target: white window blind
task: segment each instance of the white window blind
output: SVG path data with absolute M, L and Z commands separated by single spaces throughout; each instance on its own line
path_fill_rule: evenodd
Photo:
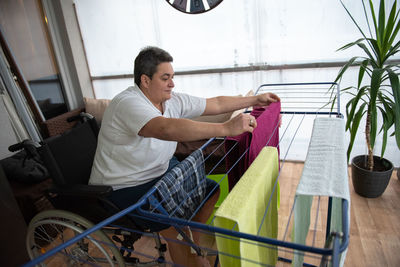
M 327 63 L 333 66 L 338 62 L 343 62 L 356 55 L 362 55 L 361 50 L 353 49 L 339 52 L 335 50 L 348 43 L 357 40 L 361 35 L 338 0 L 247 0 L 225 0 L 213 10 L 202 14 L 192 15 L 179 12 L 163 0 L 75 0 L 77 15 L 81 30 L 95 92 L 97 98 L 111 98 L 132 84 L 133 62 L 140 49 L 149 45 L 158 46 L 168 51 L 174 58 L 173 66 L 176 72 L 212 69 L 233 69 L 233 72 L 206 73 L 175 76 L 175 90 L 205 97 L 244 94 L 251 89 L 255 90 L 260 84 L 267 83 L 334 81 L 340 67 L 319 67 L 319 63 Z M 368 29 L 363 19 L 364 13 L 361 0 L 343 0 L 345 4 L 363 29 Z M 394 158 L 396 165 L 400 160 L 393 137 L 388 140 L 387 156 Z M 345 76 L 341 84 L 342 88 L 355 84 L 357 75 L 355 69 L 352 74 Z M 364 137 L 360 135 L 352 153 L 365 154 Z M 237 67 L 265 66 L 262 71 L 234 71 Z M 316 67 L 300 67 L 314 62 Z M 374 0 L 377 13 L 380 1 Z M 347 99 L 342 98 L 342 113 Z M 393 0 L 386 3 L 390 7 Z M 116 74 L 126 78 L 115 77 Z M 295 64 L 300 68 L 292 68 Z
M 317 62 L 343 61 L 351 56 L 351 51 L 335 52 L 337 48 L 353 40 L 358 33 L 339 1 L 323 0 L 319 1 L 309 0 L 296 1 L 292 0 L 254 0 L 250 1 L 234 0 L 225 0 L 216 8 L 206 13 L 195 15 L 184 14 L 174 9 L 163 0 L 116 0 L 111 2 L 107 0 L 76 0 L 76 8 L 88 59 L 91 75 L 95 77 L 108 75 L 131 74 L 133 69 L 133 60 L 142 47 L 149 45 L 159 46 L 170 52 L 173 57 L 175 71 L 259 65 L 278 65 Z M 211 91 L 215 93 L 232 94 L 243 93 L 247 88 L 241 89 L 241 78 L 226 76 L 211 83 L 194 82 L 200 86 L 213 87 Z M 111 86 L 110 81 L 95 81 L 96 96 L 110 98 L 124 88 L 102 91 Z M 360 1 L 345 1 L 358 18 L 363 15 Z M 254 79 L 252 72 L 244 75 L 255 82 L 245 86 L 253 88 L 262 80 Z M 179 87 L 180 77 L 177 77 L 177 90 L 184 90 Z M 238 85 L 234 83 L 232 88 L 232 79 L 238 79 Z M 331 80 L 336 72 L 332 72 Z M 202 88 L 195 88 L 197 92 Z M 225 87 L 226 82 L 230 87 Z

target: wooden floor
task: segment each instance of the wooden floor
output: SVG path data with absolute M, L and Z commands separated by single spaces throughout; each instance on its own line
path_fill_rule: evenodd
M 345 265 L 346 266 L 400 266 L 400 180 L 398 180 L 396 172 L 394 171 L 387 189 L 381 197 L 372 199 L 362 197 L 355 193 L 350 178 L 351 206 L 350 243 Z
M 371 199 L 359 196 L 353 189 L 351 178 L 351 172 L 349 168 L 349 183 L 351 199 L 350 238 L 350 242 L 346 258 L 345 265 L 349 267 L 358 266 L 362 267 L 373 266 L 400 266 L 400 180 L 398 180 L 396 170 L 393 173 L 387 189 L 381 197 Z M 299 176 L 301 174 L 303 163 L 286 162 L 280 177 L 281 195 L 289 193 L 289 200 L 281 199 L 281 207 L 279 220 L 285 222 L 290 211 Z M 311 226 L 311 234 L 315 231 L 321 232 L 324 228 L 320 220 L 315 227 Z M 282 228 L 279 228 L 279 236 L 282 237 Z

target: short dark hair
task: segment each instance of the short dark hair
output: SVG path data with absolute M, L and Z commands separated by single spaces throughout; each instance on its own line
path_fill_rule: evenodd
M 134 62 L 134 80 L 137 85 L 140 86 L 142 73 L 144 74 L 151 78 L 152 78 L 153 74 L 157 71 L 157 66 L 161 63 L 168 62 L 172 62 L 173 60 L 172 56 L 164 50 L 157 47 L 149 46 L 142 49 L 136 58 Z

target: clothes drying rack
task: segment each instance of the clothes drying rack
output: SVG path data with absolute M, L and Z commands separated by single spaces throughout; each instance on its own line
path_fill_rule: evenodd
M 145 218 L 168 224 L 177 228 L 189 227 L 194 231 L 199 231 L 212 237 L 217 235 L 240 240 L 240 242 L 252 242 L 256 244 L 274 247 L 278 250 L 278 260 L 280 264 L 291 264 L 293 255 L 298 254 L 304 255 L 304 266 L 318 266 L 329 262 L 334 266 L 339 266 L 340 256 L 348 247 L 349 237 L 349 204 L 347 200 L 342 200 L 342 233 L 331 232 L 330 225 L 331 217 L 336 215 L 331 210 L 332 197 L 315 197 L 313 201 L 314 231 L 310 231 L 307 244 L 298 244 L 290 241 L 290 232 L 293 222 L 293 213 L 294 199 L 289 200 L 293 205 L 280 220 L 282 226 L 277 239 L 239 232 L 234 229 L 227 229 L 214 226 L 211 218 L 208 223 L 198 223 L 191 219 L 185 220 L 175 217 L 161 211 L 145 210 L 141 208 L 145 203 L 150 203 L 154 208 L 161 205 L 154 196 L 155 189 L 151 188 L 137 203 L 105 220 L 26 264 L 24 266 L 34 266 L 53 256 L 88 235 L 106 226 L 112 225 L 114 221 L 136 210 Z M 312 128 L 311 121 L 318 116 L 328 116 L 343 117 L 340 111 L 340 89 L 338 84 L 327 82 L 317 83 L 262 84 L 255 93 L 272 92 L 280 96 L 282 101 L 279 145 L 280 149 L 280 169 L 277 182 L 285 169 L 286 163 L 292 160 L 304 160 Z M 215 267 L 218 264 L 218 252 L 217 246 L 205 247 L 193 244 L 188 240 L 188 244 L 196 251 L 213 257 Z M 281 190 L 280 199 L 285 201 L 288 197 L 288 192 Z M 324 228 L 319 233 L 315 230 L 321 221 Z M 253 262 L 249 258 L 249 262 L 257 266 L 265 266 L 264 263 Z M 203 149 L 215 139 L 210 139 L 199 149 Z M 329 101 L 336 96 L 336 103 L 333 107 Z M 223 179 L 227 179 L 227 174 L 217 182 L 222 183 Z M 216 164 L 224 164 L 224 160 L 220 159 Z M 281 222 L 284 218 L 287 222 Z M 299 178 L 301 173 L 296 174 Z M 297 141 L 299 146 L 295 147 Z M 182 242 L 186 242 L 185 238 Z

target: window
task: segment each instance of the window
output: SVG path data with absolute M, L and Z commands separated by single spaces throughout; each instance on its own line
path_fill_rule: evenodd
M 45 119 L 48 119 L 67 111 L 67 106 L 64 99 L 63 93 L 62 84 L 47 33 L 44 16 L 41 8 L 40 1 L 34 0 L 15 1 L 11 0 L 5 0 L 0 2 L 0 22 L 3 32 L 17 63 L 29 85 L 32 93 L 38 104 Z
M 322 62 L 337 62 L 349 57 L 351 51 L 336 53 L 336 49 L 354 39 L 357 29 L 352 25 L 339 1 L 314 1 L 310 0 L 298 1 L 250 1 L 234 0 L 224 1 L 211 11 L 197 15 L 185 14 L 174 9 L 165 1 L 128 1 L 118 0 L 111 3 L 106 0 L 96 1 L 96 7 L 90 0 L 76 0 L 76 8 L 88 59 L 90 71 L 94 81 L 94 89 L 98 98 L 111 98 L 132 83 L 133 60 L 141 48 L 148 45 L 159 46 L 170 52 L 174 59 L 174 66 L 176 73 L 176 90 L 209 96 L 213 94 L 224 94 L 235 95 L 256 88 L 261 83 L 268 81 L 278 82 L 284 79 L 296 79 L 289 74 L 282 75 L 282 70 L 267 73 L 250 71 L 239 73 L 233 69 L 240 67 L 275 66 Z M 210 74 L 179 75 L 181 71 L 232 68 L 233 72 L 222 74 L 218 71 Z M 318 78 L 309 73 L 310 79 L 320 81 L 328 76 L 331 81 L 338 70 L 332 70 Z M 361 7 L 359 1 L 347 1 L 353 10 Z
M 95 6 L 91 0 L 75 0 L 76 8 L 96 97 L 109 99 L 133 84 L 133 60 L 143 46 L 154 45 L 164 48 L 174 57 L 175 81 L 175 90 L 205 97 L 244 94 L 264 83 L 311 82 L 320 82 L 333 81 L 344 61 L 355 55 L 360 55 L 360 51 L 356 49 L 337 52 L 338 48 L 357 39 L 359 33 L 339 1 L 325 0 L 278 0 L 226 0 L 209 12 L 195 15 L 185 14 L 174 9 L 166 1 L 152 0 L 115 0 L 111 3 L 107 0 L 97 0 Z M 356 19 L 362 22 L 363 10 L 361 1 L 343 0 Z M 355 84 L 356 74 L 354 69 L 354 75 L 347 75 L 341 84 L 342 88 Z M 365 147 L 363 137 L 359 136 L 353 152 L 362 154 Z M 388 144 L 388 150 L 396 147 L 392 138 Z M 346 99 L 342 98 L 342 112 L 344 114 Z M 372 1 L 377 7 L 378 0 Z M 368 25 L 361 25 L 365 30 Z

